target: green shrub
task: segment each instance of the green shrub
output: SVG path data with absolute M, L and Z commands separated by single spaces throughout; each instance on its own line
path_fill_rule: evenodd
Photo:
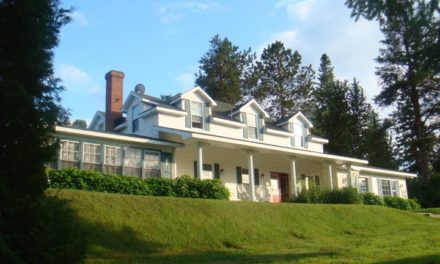
M 156 178 L 149 178 L 144 180 L 139 178 L 126 176 L 105 174 L 97 171 L 88 171 L 76 169 L 65 169 L 61 170 L 48 170 L 48 174 L 49 184 L 51 188 L 72 189 L 102 192 L 126 194 L 161 196 L 181 197 L 190 198 L 223 199 L 229 199 L 229 190 L 224 186 L 220 180 L 202 180 L 187 176 L 183 176 L 176 179 Z
M 411 210 L 411 208 L 408 201 L 407 200 L 403 198 L 390 196 L 387 196 L 383 198 L 384 200 L 385 206 L 398 209 L 405 210 Z
M 375 193 L 368 192 L 363 194 L 362 193 L 363 204 L 370 205 L 378 205 L 383 206 L 384 204 L 384 203 L 383 199 L 379 196 L 374 194 Z
M 301 191 L 299 192 L 297 197 L 292 197 L 289 202 L 302 203 L 315 203 L 315 204 L 319 203 L 323 203 L 322 198 L 322 193 L 320 189 L 316 185 L 312 184 L 310 184 L 308 190 L 306 190 L 305 186 L 303 186 Z
M 421 206 L 419 202 L 418 203 L 417 199 L 408 199 L 408 202 L 410 206 L 411 210 L 417 210 L 421 208 Z
M 359 204 L 363 201 L 361 196 L 355 188 L 354 188 L 345 187 L 341 189 L 331 190 L 324 191 L 322 194 L 322 199 L 323 203 L 330 204 Z

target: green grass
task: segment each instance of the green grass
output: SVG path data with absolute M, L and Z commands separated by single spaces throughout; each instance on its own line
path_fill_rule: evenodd
M 439 214 L 440 216 L 440 208 L 423 208 L 425 209 L 421 209 L 414 211 L 417 212 L 424 213 Z
M 353 263 L 440 263 L 440 220 L 421 216 L 413 213 L 377 206 L 343 205 L 278 204 L 151 197 L 66 190 L 49 190 L 48 194 L 68 201 L 69 206 L 76 214 L 78 226 L 87 236 L 86 250 L 87 262 L 127 263 Z

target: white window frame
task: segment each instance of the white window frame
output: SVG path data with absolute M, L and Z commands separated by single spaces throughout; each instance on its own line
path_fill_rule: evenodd
M 149 150 L 144 150 L 143 168 L 146 170 L 156 170 L 160 171 L 161 160 L 161 156 L 159 151 Z M 158 163 L 153 166 L 151 166 L 152 163 L 150 162 L 156 162 Z M 157 159 L 152 159 L 153 156 L 158 158 Z
M 104 148 L 104 165 L 113 166 L 122 166 L 122 147 L 117 146 L 105 145 Z M 108 157 L 107 150 L 107 149 L 111 149 L 109 148 L 114 149 L 119 151 L 119 157 L 116 156 L 112 157 Z M 110 159 L 114 160 L 110 163 L 108 162 L 108 158 L 112 158 Z
M 382 190 L 381 196 L 392 196 L 391 187 L 391 180 L 387 179 L 380 179 L 381 185 L 381 192 Z M 386 194 L 385 195 L 384 182 L 388 182 L 389 191 L 389 195 L 388 193 Z
M 61 140 L 60 152 L 60 159 L 61 161 L 65 161 L 78 162 L 80 159 L 80 151 L 81 145 L 79 141 L 65 140 Z M 73 147 L 73 151 L 69 148 L 67 151 L 67 159 L 63 159 L 64 146 L 63 143 L 76 144 L 78 144 L 78 149 L 79 150 L 75 151 L 75 147 Z M 70 155 L 72 154 L 73 155 L 73 159 L 70 159 Z M 76 155 L 77 159 L 75 159 L 75 157 Z
M 84 163 L 95 164 L 101 164 L 101 146 L 100 144 L 85 142 L 83 142 L 82 147 L 83 147 L 82 158 L 82 159 Z M 98 147 L 98 152 L 94 153 L 88 152 L 90 153 L 86 153 L 86 145 L 92 146 L 94 147 Z M 97 161 L 91 160 L 89 160 L 90 157 L 94 157 L 92 156 L 98 157 L 98 159 Z M 87 160 L 86 158 L 87 156 Z
M 247 124 L 248 134 L 248 139 L 256 139 L 258 138 L 257 123 L 257 115 L 250 113 L 246 113 Z M 252 120 L 254 121 L 251 121 Z
M 301 148 L 305 148 L 305 125 L 301 122 L 294 122 L 292 128 L 293 126 L 294 142 L 294 146 L 297 147 Z M 298 131 L 299 130 L 301 131 Z
M 201 102 L 194 101 L 190 101 L 191 113 L 191 128 L 203 129 L 203 119 L 204 113 L 203 115 L 204 108 L 204 104 Z M 194 122 L 195 118 L 193 117 L 197 117 L 200 118 L 200 122 Z M 199 105 L 200 107 L 200 113 L 197 111 L 195 111 Z M 199 124 L 200 124 L 200 127 L 196 126 L 194 126 L 194 123 Z M 196 108 L 195 105 L 198 105 Z

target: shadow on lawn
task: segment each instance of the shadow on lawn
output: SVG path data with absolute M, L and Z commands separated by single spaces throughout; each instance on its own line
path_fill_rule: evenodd
M 402 264 L 400 263 L 406 264 L 404 263 L 413 264 L 435 264 L 440 263 L 440 256 L 439 254 L 437 255 L 432 255 L 416 257 L 412 257 L 408 258 L 393 260 L 380 262 L 376 262 L 376 264 Z

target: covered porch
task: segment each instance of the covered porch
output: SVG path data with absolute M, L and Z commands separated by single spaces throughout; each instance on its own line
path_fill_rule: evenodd
M 175 168 L 177 176 L 188 175 L 194 175 L 202 179 L 219 178 L 231 192 L 230 200 L 241 200 L 279 202 L 286 200 L 292 196 L 296 196 L 302 188 L 308 188 L 313 184 L 322 189 L 331 189 L 346 186 L 355 185 L 355 180 L 351 178 L 351 164 L 356 161 L 366 162 L 362 160 L 358 160 L 315 152 L 298 149 L 281 147 L 254 142 L 245 141 L 231 142 L 230 139 L 215 137 L 208 135 L 191 133 L 192 135 L 182 140 L 184 146 L 175 150 Z M 345 181 L 338 180 L 338 174 L 342 171 L 348 171 L 348 176 Z

